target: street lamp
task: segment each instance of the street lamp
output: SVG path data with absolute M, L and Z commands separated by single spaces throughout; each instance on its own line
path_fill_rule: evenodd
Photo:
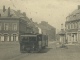
M 63 24 L 61 24 L 61 31 L 59 32 L 60 40 L 61 47 L 65 47 L 65 32 L 63 28 Z

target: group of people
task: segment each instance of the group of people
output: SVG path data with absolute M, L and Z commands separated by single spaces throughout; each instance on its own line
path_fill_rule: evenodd
M 64 48 L 68 49 L 68 47 L 65 43 L 57 42 L 56 45 L 56 47 Z

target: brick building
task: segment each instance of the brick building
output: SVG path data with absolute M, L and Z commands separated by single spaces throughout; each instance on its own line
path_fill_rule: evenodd
M 26 33 L 27 31 L 26 32 L 27 26 L 27 21 L 28 19 L 25 15 L 25 13 L 20 13 L 20 10 L 17 11 L 10 9 L 10 6 L 7 10 L 4 5 L 2 10 L 1 8 L 0 11 L 0 41 L 18 41 L 19 39 L 19 35 L 22 34 Z

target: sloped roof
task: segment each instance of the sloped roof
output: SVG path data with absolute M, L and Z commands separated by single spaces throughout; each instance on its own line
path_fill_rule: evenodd
M 61 35 L 65 35 L 66 33 L 63 29 L 57 34 Z
M 8 9 L 4 10 L 6 11 L 4 13 L 2 9 L 0 9 L 1 18 L 2 17 L 8 17 Z M 18 16 L 15 14 L 15 11 L 11 9 L 10 12 L 11 15 L 14 15 L 11 17 L 15 16 L 14 17 Z
M 3 9 L 0 9 L 1 18 L 0 16 L 1 19 L 5 18 L 6 20 L 6 18 L 10 19 L 15 18 L 19 18 L 28 22 L 30 22 L 30 19 L 25 15 L 24 17 L 23 13 L 20 12 L 20 10 L 16 10 L 18 11 L 11 9 L 10 10 L 10 15 L 12 16 L 8 17 L 8 9 L 5 10 L 5 12 L 3 12 Z
M 68 17 L 67 15 L 67 21 L 71 21 L 78 20 L 80 19 L 80 9 L 78 9 L 74 10 Z
M 42 29 L 48 30 L 52 30 L 57 29 L 44 21 L 44 23 L 40 22 L 42 23 L 39 23 L 39 27 Z
M 80 13 L 80 9 L 78 9 L 74 10 L 71 14 L 72 15 L 76 15 L 74 14 Z
M 12 9 L 10 9 L 10 13 L 11 17 L 16 18 L 25 17 L 21 14 L 23 13 L 18 13 L 18 12 Z M 5 10 L 5 12 L 3 12 L 3 9 L 0 9 L 1 18 L 4 17 L 2 18 L 8 17 L 8 9 Z

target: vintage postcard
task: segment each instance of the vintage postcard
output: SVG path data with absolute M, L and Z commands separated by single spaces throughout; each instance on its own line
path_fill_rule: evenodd
M 79 60 L 80 58 L 80 0 L 0 0 L 0 60 Z

